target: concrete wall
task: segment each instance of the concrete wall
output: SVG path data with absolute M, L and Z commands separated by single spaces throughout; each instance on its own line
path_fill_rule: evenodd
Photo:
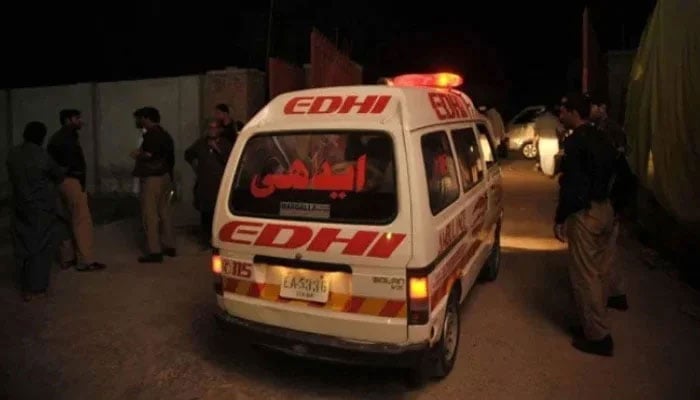
M 184 150 L 202 134 L 205 119 L 212 116 L 214 105 L 221 102 L 229 104 L 234 118 L 247 122 L 265 103 L 265 75 L 261 71 L 230 68 L 223 71 L 215 71 L 202 75 L 143 80 L 97 83 L 85 83 L 61 86 L 14 89 L 10 91 L 0 91 L 0 151 L 3 163 L 0 174 L 0 200 L 6 198 L 8 193 L 7 172 L 4 163 L 10 145 L 20 143 L 24 125 L 34 119 L 46 123 L 50 135 L 59 128 L 58 112 L 64 108 L 76 108 L 82 111 L 84 125 L 80 137 L 88 166 L 88 188 L 89 192 L 116 193 L 132 192 L 134 183 L 131 173 L 134 163 L 129 154 L 137 146 L 141 133 L 134 127 L 133 110 L 145 106 L 153 106 L 160 110 L 163 127 L 173 136 L 176 148 L 175 178 L 179 195 L 178 212 L 179 224 L 196 222 L 198 217 L 192 206 L 192 190 L 195 179 L 193 172 L 184 160 Z
M 185 77 L 103 83 L 97 84 L 99 145 L 98 151 L 100 188 L 102 192 L 128 192 L 132 190 L 134 179 L 131 174 L 135 162 L 128 156 L 137 146 L 142 133 L 135 126 L 132 114 L 135 109 L 145 106 L 157 107 L 161 115 L 161 125 L 174 137 L 176 157 L 175 168 L 175 181 L 182 204 L 188 205 L 181 212 L 188 220 L 195 217 L 188 211 L 192 202 L 192 188 L 194 184 L 194 175 L 182 156 L 185 149 L 198 138 L 201 131 L 199 114 L 200 94 L 200 76 L 187 76 Z
M 80 133 L 80 141 L 86 155 L 87 167 L 87 185 L 89 190 L 95 190 L 96 166 L 96 160 L 91 156 L 95 150 L 96 144 L 93 101 L 93 95 L 94 85 L 88 82 L 72 85 L 17 89 L 11 91 L 12 139 L 14 144 L 22 143 L 22 133 L 26 124 L 35 120 L 43 122 L 48 128 L 47 142 L 53 133 L 60 128 L 59 115 L 60 109 L 71 108 L 81 110 L 84 126 Z
M 253 117 L 259 110 L 263 108 L 266 102 L 266 74 L 260 71 L 254 70 L 246 70 L 246 96 L 247 101 L 246 105 L 245 114 L 246 118 L 241 121 L 246 121 Z
M 217 71 L 210 71 L 203 77 L 202 114 L 205 119 L 213 116 L 215 104 L 223 103 L 229 106 L 232 118 L 245 122 L 254 116 L 265 104 L 265 92 L 266 88 L 265 75 L 262 71 L 232 68 Z
M 199 134 L 198 109 L 199 92 L 198 87 L 199 77 L 188 77 L 102 83 L 97 86 L 98 100 L 98 128 L 100 132 L 98 155 L 100 163 L 101 190 L 106 192 L 119 191 L 130 191 L 132 187 L 132 170 L 135 162 L 129 157 L 130 152 L 135 149 L 142 133 L 134 126 L 133 111 L 144 106 L 155 106 L 160 112 L 162 126 L 173 136 L 178 155 Z M 176 181 L 179 176 L 181 164 L 179 157 L 176 161 Z

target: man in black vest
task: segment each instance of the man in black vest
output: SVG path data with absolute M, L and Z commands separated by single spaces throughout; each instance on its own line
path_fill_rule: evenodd
M 608 303 L 608 307 L 624 311 L 629 309 L 624 282 L 619 270 L 616 266 L 615 249 L 620 230 L 620 220 L 631 205 L 635 190 L 636 183 L 626 158 L 627 148 L 626 135 L 622 127 L 609 117 L 607 111 L 607 101 L 604 96 L 594 94 L 591 98 L 591 111 L 590 120 L 598 129 L 602 130 L 613 143 L 617 151 L 615 181 L 611 191 L 611 200 L 616 216 L 611 243 L 611 249 L 608 262 L 612 263 Z
M 227 139 L 230 143 L 235 144 L 237 137 L 239 129 L 237 122 L 238 121 L 234 121 L 230 115 L 230 111 L 229 107 L 225 104 L 221 103 L 216 105 L 215 110 L 215 120 L 221 125 L 222 129 L 222 136 Z
M 574 334 L 573 346 L 581 351 L 597 355 L 612 356 L 614 346 L 607 315 L 606 302 L 609 285 L 611 265 L 606 258 L 612 244 L 615 216 L 610 200 L 610 190 L 615 171 L 616 151 L 611 140 L 607 136 L 588 121 L 591 108 L 589 99 L 580 93 L 573 93 L 563 99 L 560 111 L 560 119 L 567 129 L 572 129 L 571 135 L 565 139 L 560 182 L 559 200 L 556 212 L 554 231 L 557 238 L 562 241 L 568 241 L 571 258 L 569 273 L 581 326 L 571 327 Z

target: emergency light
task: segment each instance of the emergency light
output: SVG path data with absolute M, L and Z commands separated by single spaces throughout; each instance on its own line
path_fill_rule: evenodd
M 449 88 L 455 88 L 461 86 L 463 83 L 463 78 L 459 75 L 453 73 L 441 72 L 443 73 L 425 74 L 407 74 L 398 76 L 393 78 L 392 82 L 394 86 L 413 86 Z

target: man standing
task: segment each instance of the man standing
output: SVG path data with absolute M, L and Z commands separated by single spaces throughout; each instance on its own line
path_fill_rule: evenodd
M 556 156 L 559 151 L 558 131 L 562 130 L 561 123 L 558 117 L 558 105 L 555 110 L 551 105 L 547 110 L 536 117 L 534 121 L 535 127 L 535 131 L 537 136 L 536 143 L 538 149 L 539 165 L 543 173 L 549 176 L 554 176 L 556 173 Z
M 565 127 L 574 130 L 564 142 L 564 154 L 558 206 L 556 211 L 554 233 L 559 240 L 568 241 L 571 258 L 569 273 L 579 317 L 583 327 L 573 327 L 574 338 L 572 346 L 586 353 L 608 356 L 612 356 L 614 346 L 610 331 L 606 306 L 606 297 L 610 276 L 610 263 L 606 262 L 614 227 L 614 212 L 609 199 L 615 164 L 616 152 L 609 138 L 587 121 L 591 109 L 589 100 L 581 94 L 575 93 L 563 98 L 560 117 Z
M 224 138 L 228 139 L 234 145 L 237 138 L 238 128 L 235 121 L 231 117 L 229 107 L 225 104 L 221 103 L 216 105 L 214 113 L 215 115 L 215 120 L 221 125 L 223 130 L 222 134 Z
M 62 241 L 60 253 L 61 259 L 61 268 L 66 269 L 75 266 L 78 271 L 89 271 L 105 269 L 105 265 L 95 261 L 93 250 L 93 224 L 86 189 L 86 164 L 84 154 L 79 139 L 79 131 L 83 125 L 80 111 L 73 109 L 64 109 L 58 114 L 62 128 L 52 136 L 47 148 L 48 152 L 58 165 L 64 168 L 66 176 L 60 186 L 60 190 L 64 206 L 70 215 L 73 234 L 73 238 Z
M 60 221 L 57 216 L 58 194 L 55 186 L 63 180 L 63 171 L 42 148 L 47 133 L 46 126 L 40 122 L 30 122 L 24 129 L 24 143 L 12 149 L 8 155 L 7 166 L 13 194 L 12 237 L 21 290 L 25 301 L 30 301 L 35 297 L 44 295 L 48 288 L 52 259 L 57 246 Z
M 607 136 L 614 144 L 617 151 L 616 162 L 616 172 L 615 181 L 611 191 L 611 201 L 616 217 L 607 260 L 611 265 L 608 307 L 624 311 L 629 308 L 623 280 L 619 270 L 616 266 L 616 245 L 620 229 L 620 221 L 624 208 L 628 206 L 634 191 L 634 178 L 626 159 L 627 144 L 625 132 L 620 126 L 608 117 L 606 101 L 601 97 L 593 96 L 591 100 L 591 122 Z
M 137 260 L 142 263 L 162 263 L 164 254 L 171 257 L 176 256 L 174 227 L 170 202 L 171 193 L 173 189 L 174 143 L 171 135 L 160 126 L 160 115 L 158 109 L 151 107 L 144 107 L 133 112 L 137 129 L 145 130 L 141 146 L 132 152 L 131 156 L 135 161 L 134 176 L 140 178 L 140 196 L 142 219 L 147 241 L 148 253 Z M 161 242 L 160 225 L 163 229 Z
M 185 151 L 185 159 L 194 169 L 197 179 L 194 192 L 195 208 L 201 213 L 201 224 L 207 249 L 211 246 L 212 223 L 220 184 L 232 147 L 231 141 L 222 136 L 222 126 L 216 121 L 210 121 L 208 128 L 207 135 L 199 139 Z
M 591 96 L 591 112 L 590 119 L 597 127 L 607 133 L 613 142 L 616 149 L 624 155 L 626 152 L 627 144 L 626 135 L 623 129 L 614 121 L 609 118 L 607 111 L 607 104 L 603 97 L 597 96 Z

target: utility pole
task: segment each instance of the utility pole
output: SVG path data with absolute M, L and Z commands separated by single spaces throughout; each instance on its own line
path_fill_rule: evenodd
M 627 50 L 627 44 L 625 28 L 624 22 L 622 22 L 621 25 L 621 40 L 622 38 L 621 46 L 621 50 Z
M 271 54 L 272 34 L 273 14 L 274 0 L 269 1 L 268 24 L 266 50 L 266 57 L 268 60 Z
M 265 66 L 266 73 L 265 78 L 266 83 L 265 87 L 266 89 L 265 98 L 269 100 L 270 94 L 270 60 L 272 45 L 272 34 L 273 14 L 274 0 L 270 0 L 269 4 L 268 19 L 267 41 L 266 45 Z
M 584 10 L 582 24 L 582 92 L 587 92 L 589 84 L 589 53 L 588 49 L 589 45 L 589 11 L 587 5 Z

